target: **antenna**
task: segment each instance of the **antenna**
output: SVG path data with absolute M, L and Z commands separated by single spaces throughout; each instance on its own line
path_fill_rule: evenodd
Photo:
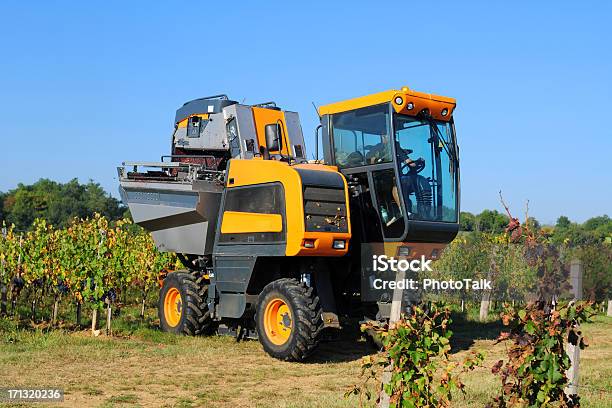
M 318 117 L 319 117 L 320 120 L 321 118 L 321 116 L 320 115 L 317 107 L 313 101 L 311 101 L 312 105 L 314 108 L 316 112 Z

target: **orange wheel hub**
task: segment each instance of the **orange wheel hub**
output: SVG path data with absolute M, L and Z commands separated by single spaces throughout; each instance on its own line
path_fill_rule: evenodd
M 176 327 L 179 323 L 181 318 L 182 312 L 182 301 L 180 293 L 177 288 L 170 288 L 166 294 L 164 300 L 164 316 L 168 325 L 172 327 Z
M 279 298 L 275 298 L 268 303 L 265 309 L 263 320 L 266 335 L 271 342 L 276 345 L 281 345 L 287 342 L 290 336 L 293 326 L 293 321 L 290 308 L 286 302 Z

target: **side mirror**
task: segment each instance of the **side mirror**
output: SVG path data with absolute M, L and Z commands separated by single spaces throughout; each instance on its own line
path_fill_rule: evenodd
M 281 133 L 282 131 L 280 126 L 277 122 L 276 124 L 269 124 L 265 126 L 265 138 L 268 151 L 273 152 L 282 150 L 282 144 Z

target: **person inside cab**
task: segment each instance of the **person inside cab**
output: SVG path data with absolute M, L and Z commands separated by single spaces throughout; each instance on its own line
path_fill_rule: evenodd
M 411 216 L 415 210 L 419 218 L 427 218 L 431 208 L 431 187 L 430 183 L 426 178 L 419 174 L 426 166 L 425 160 L 421 157 L 413 160 L 410 156 L 414 150 L 402 148 L 398 142 L 396 142 L 396 150 L 400 166 L 400 183 L 404 198 L 407 211 Z M 366 155 L 366 164 L 372 165 L 391 161 L 392 153 L 388 135 L 382 134 L 380 143 L 370 147 Z M 391 194 L 395 207 L 395 211 L 385 208 L 381 208 L 381 216 L 384 223 L 388 226 L 390 226 L 402 217 L 401 203 L 398 189 L 395 183 L 395 177 L 393 177 L 394 182 L 392 187 L 386 191 L 386 194 Z
M 391 148 L 389 141 L 389 137 L 386 133 L 381 136 L 381 142 L 373 146 L 366 146 L 369 150 L 366 155 L 366 160 L 367 164 L 372 165 L 386 162 L 390 162 L 392 157 Z
M 416 210 L 419 216 L 426 218 L 431 211 L 431 202 L 432 190 L 429 180 L 423 176 L 419 174 L 426 166 L 425 160 L 421 157 L 414 160 L 409 156 L 414 152 L 410 149 L 404 149 L 400 147 L 398 142 L 396 145 L 399 161 L 400 159 L 400 181 L 405 200 L 406 207 L 409 214 L 413 213 L 413 204 L 411 196 L 415 199 L 417 206 Z M 393 188 L 392 192 L 395 201 L 399 204 L 399 197 L 397 188 Z

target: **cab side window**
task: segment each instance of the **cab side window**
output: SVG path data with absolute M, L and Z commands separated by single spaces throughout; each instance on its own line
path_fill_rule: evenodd
M 332 128 L 334 144 L 334 153 L 336 164 L 341 168 L 346 168 L 390 162 L 392 157 L 389 133 L 389 112 L 387 103 L 332 115 Z
M 283 215 L 285 204 L 283 186 L 279 183 L 269 183 L 263 185 L 236 187 L 231 188 L 226 191 L 223 211 L 268 214 L 278 214 Z M 284 242 L 286 238 L 286 232 L 284 226 L 282 232 L 264 232 L 254 233 L 250 232 L 242 233 L 221 233 L 219 243 L 269 243 Z

